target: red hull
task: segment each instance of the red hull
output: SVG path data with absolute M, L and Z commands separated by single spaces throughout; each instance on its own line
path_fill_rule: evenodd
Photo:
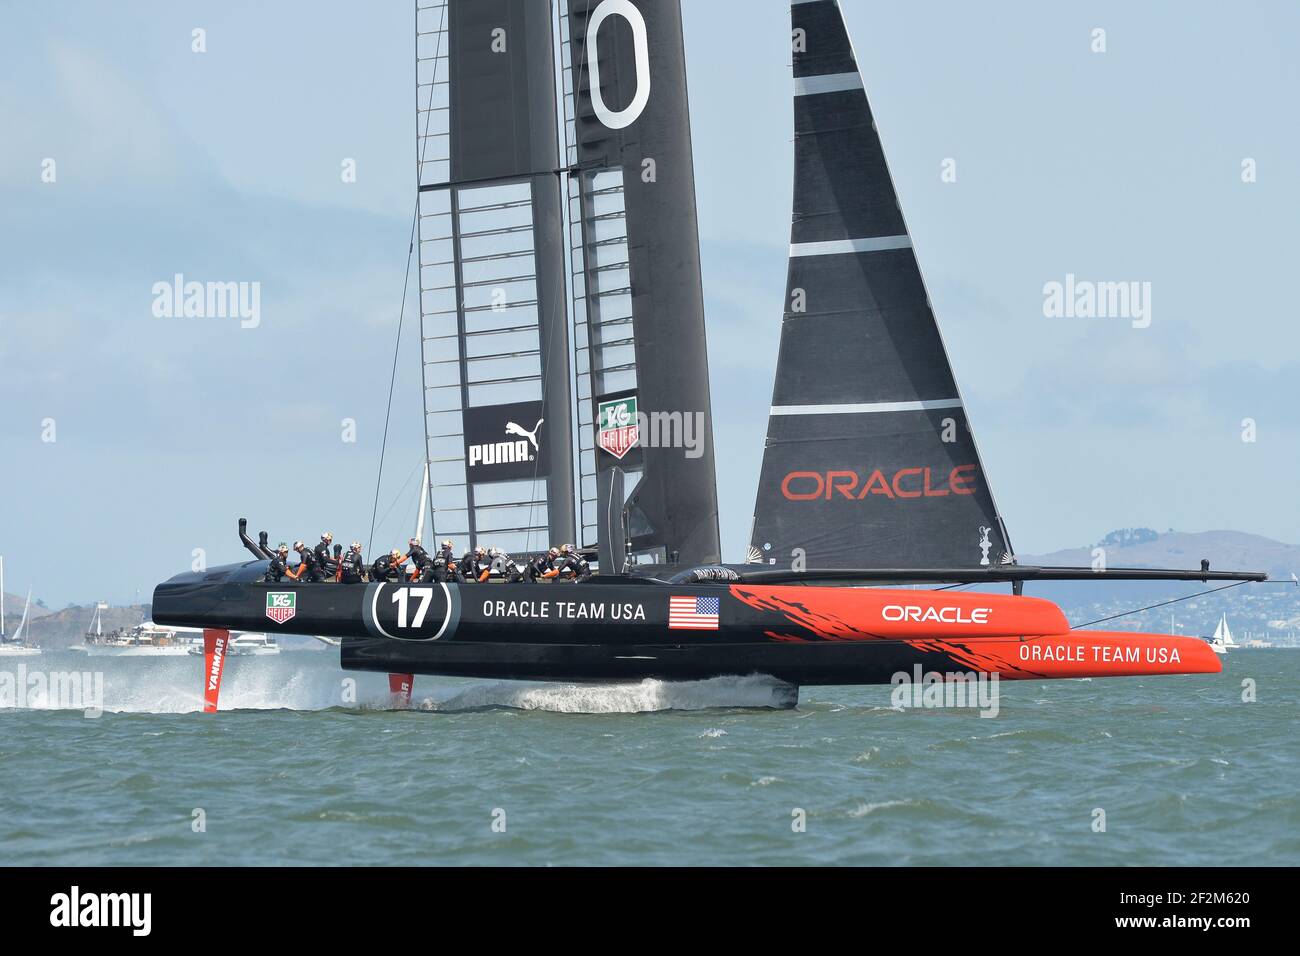
M 771 639 L 801 643 L 812 641 L 900 641 L 921 650 L 946 654 L 954 663 L 974 671 L 999 673 L 1003 679 L 1067 678 L 1169 674 L 1220 673 L 1222 664 L 1207 642 L 1195 637 L 1104 631 L 1072 631 L 1058 606 L 1044 599 L 1020 596 L 888 589 L 731 586 L 732 594 L 755 610 L 779 612 L 796 628 L 789 633 L 769 632 Z

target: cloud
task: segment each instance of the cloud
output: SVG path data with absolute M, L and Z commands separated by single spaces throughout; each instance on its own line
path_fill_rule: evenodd
M 24 85 L 27 90 L 47 89 L 48 95 L 19 95 L 11 89 L 2 103 L 10 146 L 0 154 L 0 182 L 39 184 L 40 162 L 48 156 L 56 161 L 59 184 L 75 183 L 118 190 L 150 192 L 173 188 L 190 178 L 201 178 L 211 169 L 204 156 L 116 66 L 90 50 L 59 39 L 50 39 L 24 59 Z

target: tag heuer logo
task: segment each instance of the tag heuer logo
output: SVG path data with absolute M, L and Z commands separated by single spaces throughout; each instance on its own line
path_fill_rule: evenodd
M 600 447 L 620 460 L 634 447 L 639 444 L 639 429 L 637 421 L 637 400 L 634 396 L 598 403 L 598 429 L 597 442 Z
M 266 617 L 279 624 L 283 624 L 294 617 L 296 613 L 296 592 L 268 592 L 266 600 Z

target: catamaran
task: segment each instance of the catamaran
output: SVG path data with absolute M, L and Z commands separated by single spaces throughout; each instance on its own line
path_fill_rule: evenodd
M 681 10 L 676 0 L 420 0 L 416 10 L 416 195 L 412 250 L 418 264 L 429 526 L 438 537 L 525 554 L 575 539 L 599 568 L 594 579 L 577 583 L 263 583 L 269 551 L 239 528 L 251 561 L 177 576 L 156 588 L 153 607 L 157 621 L 206 628 L 208 693 L 218 684 L 232 628 L 338 636 L 343 668 L 390 672 L 393 687 L 408 692 L 413 673 L 544 680 L 689 679 L 759 672 L 796 684 L 886 683 L 898 672 L 995 672 L 1008 679 L 1215 673 L 1221 666 L 1207 642 L 1194 637 L 1073 629 L 1055 603 L 1022 594 L 1026 582 L 1072 579 L 1264 580 L 1260 573 L 1193 569 L 1040 568 L 1019 564 L 988 480 L 921 274 L 844 20 L 835 0 L 794 0 L 791 7 L 795 170 L 787 287 L 765 449 L 746 563 L 722 565 Z M 957 592 L 953 585 L 1009 585 L 1011 593 Z

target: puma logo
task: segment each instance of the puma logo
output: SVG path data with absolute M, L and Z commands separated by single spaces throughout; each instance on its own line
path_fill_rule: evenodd
M 538 450 L 538 442 L 536 436 L 537 432 L 545 420 L 540 418 L 531 432 L 514 422 L 508 422 L 505 429 L 506 434 L 526 438 L 532 445 L 535 451 Z

